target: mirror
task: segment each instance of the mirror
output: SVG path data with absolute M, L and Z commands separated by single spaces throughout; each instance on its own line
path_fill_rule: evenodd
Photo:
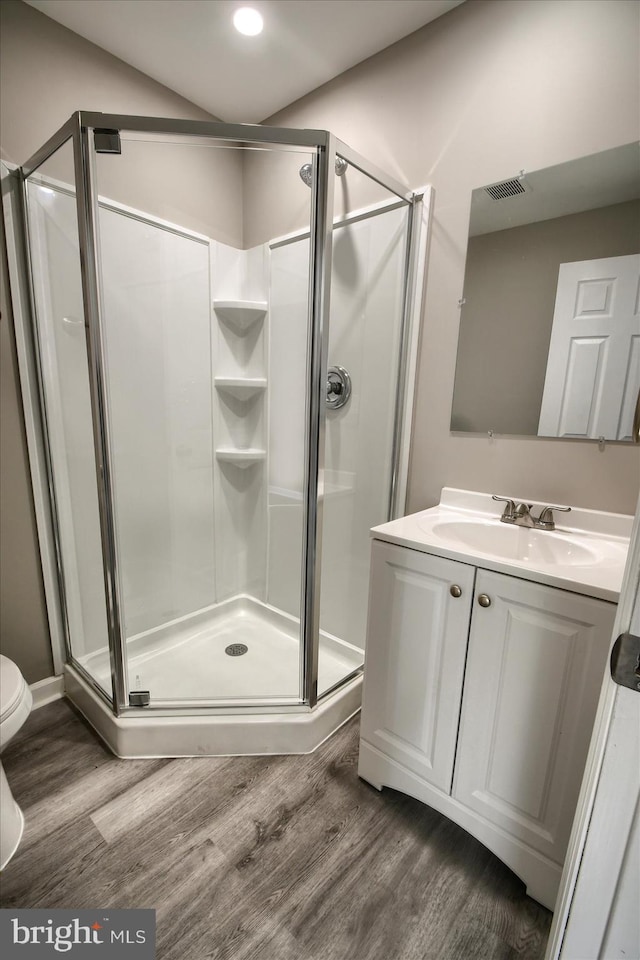
M 590 439 L 630 440 L 640 380 L 640 144 L 634 143 L 532 173 L 523 171 L 512 179 L 473 190 L 451 423 L 452 431 Z

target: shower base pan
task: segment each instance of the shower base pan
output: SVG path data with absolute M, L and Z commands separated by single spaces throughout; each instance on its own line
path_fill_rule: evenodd
M 363 663 L 363 651 L 330 635 L 320 634 L 318 704 L 313 710 L 296 703 L 299 680 L 298 620 L 250 597 L 236 597 L 229 601 L 127 640 L 129 689 L 150 690 L 152 706 L 118 717 L 80 671 L 68 664 L 65 669 L 65 687 L 67 695 L 116 755 L 124 758 L 310 753 L 360 708 L 363 676 L 356 672 Z M 110 688 L 110 668 L 107 650 L 82 659 L 83 670 L 103 689 Z M 280 701 L 269 706 L 269 699 Z

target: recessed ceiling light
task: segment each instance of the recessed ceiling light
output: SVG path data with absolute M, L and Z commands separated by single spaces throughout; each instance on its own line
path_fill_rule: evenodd
M 257 10 L 249 7 L 244 7 L 236 10 L 233 17 L 233 22 L 236 29 L 241 33 L 248 36 L 254 36 L 259 34 L 263 28 L 263 18 Z

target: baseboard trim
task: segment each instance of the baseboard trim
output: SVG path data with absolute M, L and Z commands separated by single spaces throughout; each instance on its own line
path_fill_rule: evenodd
M 33 709 L 39 708 L 47 704 L 63 697 L 65 692 L 64 677 L 61 675 L 45 678 L 30 685 L 33 701 Z

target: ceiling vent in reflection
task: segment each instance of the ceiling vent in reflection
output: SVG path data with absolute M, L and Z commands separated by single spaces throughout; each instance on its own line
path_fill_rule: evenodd
M 530 189 L 522 178 L 513 178 L 486 187 L 484 188 L 487 194 L 494 200 L 502 200 L 528 192 Z

